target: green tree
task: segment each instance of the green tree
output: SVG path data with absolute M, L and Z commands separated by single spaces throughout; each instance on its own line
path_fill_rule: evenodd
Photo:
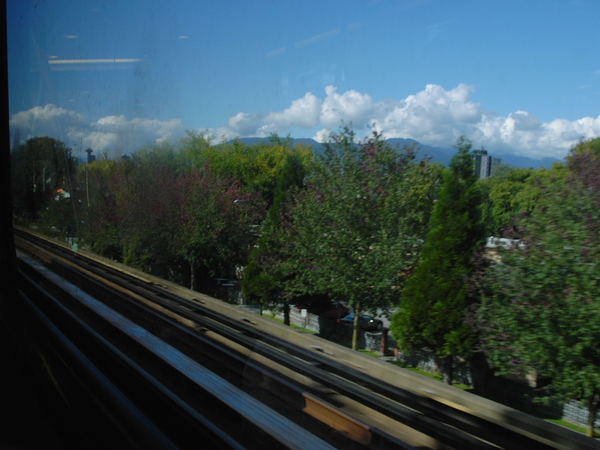
M 519 215 L 536 205 L 528 200 L 527 192 L 536 173 L 533 169 L 503 167 L 492 176 L 479 181 L 483 199 L 482 210 L 483 220 L 486 226 L 486 236 L 501 236 L 506 228 L 510 226 Z
M 558 181 L 548 177 L 545 184 L 538 185 L 540 206 L 517 223 L 519 243 L 501 253 L 501 264 L 491 265 L 486 274 L 483 300 L 476 314 L 483 349 L 491 366 L 502 374 L 536 375 L 551 380 L 545 391 L 548 396 L 581 400 L 589 409 L 589 435 L 593 435 L 593 426 L 600 403 L 600 351 L 597 343 L 600 339 L 600 302 L 599 298 L 600 274 L 598 263 L 600 255 L 600 139 L 582 142 L 571 151 L 566 164 L 567 176 Z
M 212 137 L 204 133 L 188 132 L 188 136 L 182 140 L 180 154 L 185 164 L 190 164 L 196 167 L 201 167 L 205 164 L 209 164 L 214 175 L 220 177 L 232 177 L 239 181 L 241 187 L 247 192 L 258 193 L 267 204 L 271 204 L 274 198 L 275 190 L 280 174 L 286 163 L 288 156 L 293 155 L 299 158 L 305 163 L 312 159 L 312 152 L 310 148 L 301 144 L 292 146 L 291 139 L 282 139 L 274 133 L 268 141 L 259 141 L 250 145 L 236 139 L 232 143 L 223 142 L 217 145 L 212 145 Z
M 30 219 L 37 220 L 39 212 L 47 207 L 49 203 L 55 196 L 58 189 L 63 189 L 71 194 L 71 178 L 74 174 L 77 163 L 69 148 L 61 141 L 48 137 L 38 137 L 29 139 L 23 144 L 14 149 L 11 154 L 11 169 L 13 198 L 13 204 L 16 212 L 20 215 Z M 72 208 L 69 216 L 74 217 Z
M 392 331 L 402 350 L 428 349 L 434 353 L 446 383 L 451 383 L 453 376 L 454 357 L 466 357 L 470 355 L 475 342 L 475 335 L 464 319 L 467 309 L 474 300 L 468 294 L 465 281 L 473 266 L 472 257 L 482 242 L 484 234 L 480 210 L 481 197 L 478 189 L 471 150 L 471 143 L 462 137 L 457 144 L 458 153 L 451 159 L 450 168 L 446 170 L 443 184 L 432 214 L 421 258 L 401 295 L 399 309 L 392 318 Z
M 422 218 L 431 208 L 435 176 L 428 179 L 420 176 L 424 174 L 434 175 L 436 171 L 429 171 L 427 161 L 415 162 L 414 148 L 395 149 L 387 145 L 376 132 L 358 146 L 354 141 L 354 133 L 347 127 L 339 133 L 332 134 L 324 153 L 307 179 L 307 188 L 297 195 L 288 215 L 282 218 L 285 222 L 280 241 L 281 250 L 286 255 L 281 264 L 283 272 L 295 275 L 286 281 L 286 289 L 297 294 L 327 294 L 331 298 L 347 301 L 357 314 L 354 326 L 353 346 L 356 350 L 358 331 L 358 318 L 362 313 L 389 309 L 398 291 L 402 289 L 407 271 L 415 263 L 424 234 L 425 227 Z M 414 225 L 423 223 L 421 229 Z
M 285 165 L 280 172 L 278 181 L 274 193 L 274 198 L 260 231 L 260 237 L 250 256 L 248 264 L 245 268 L 241 286 L 244 294 L 248 300 L 273 308 L 283 307 L 285 325 L 290 325 L 290 293 L 285 290 L 285 281 L 294 275 L 283 270 L 281 263 L 283 256 L 278 238 L 282 231 L 281 217 L 285 215 L 289 197 L 303 188 L 307 168 L 302 158 L 298 155 L 290 154 L 287 158 Z
M 53 236 L 59 236 L 63 238 L 68 238 L 79 237 L 79 229 L 77 221 L 77 214 L 74 208 L 75 206 L 70 193 L 62 189 L 57 189 L 54 196 L 50 198 L 46 204 L 46 207 L 38 213 L 42 231 Z
M 250 250 L 257 240 L 256 227 L 262 219 L 264 207 L 257 195 L 243 192 L 240 184 L 230 177 L 217 177 L 211 171 L 209 165 L 199 168 L 194 168 L 188 171 L 179 180 L 175 189 L 178 194 L 178 211 L 173 222 L 177 224 L 177 232 L 173 243 L 178 256 L 188 264 L 190 270 L 191 288 L 197 290 L 201 288 L 201 283 L 206 281 L 208 277 L 236 277 L 236 266 L 245 266 Z M 245 202 L 248 207 L 236 204 L 236 200 Z
M 121 242 L 120 223 L 118 215 L 115 191 L 118 185 L 117 180 L 119 179 L 120 171 L 119 162 L 111 160 L 101 159 L 88 164 L 80 165 L 77 174 L 77 185 L 79 189 L 79 210 L 78 215 L 81 221 L 80 232 L 83 243 L 91 248 L 94 252 L 116 260 L 122 260 L 123 255 Z
M 207 132 L 190 131 L 186 129 L 186 136 L 181 139 L 178 144 L 178 156 L 181 166 L 198 167 L 204 166 L 209 160 L 209 155 L 212 150 L 214 137 Z
M 178 197 L 174 185 L 178 177 L 178 170 L 173 151 L 161 151 L 156 148 L 134 154 L 132 158 L 121 160 L 113 181 L 119 238 L 122 249 L 123 261 L 127 264 L 147 270 L 171 263 L 173 255 L 173 240 L 177 233 L 177 201 Z

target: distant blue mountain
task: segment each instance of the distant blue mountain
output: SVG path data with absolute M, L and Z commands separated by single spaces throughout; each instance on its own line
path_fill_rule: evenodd
M 427 157 L 433 162 L 437 162 L 448 165 L 452 157 L 456 152 L 456 149 L 452 148 L 435 147 L 422 144 L 413 139 L 396 138 L 392 138 L 387 141 L 391 146 L 401 148 L 405 146 L 415 145 L 418 150 L 417 157 L 420 158 Z M 539 169 L 537 168 L 550 168 L 556 162 L 560 162 L 560 159 L 545 157 L 547 158 L 537 159 L 511 154 L 498 154 L 488 151 L 491 156 L 501 157 L 502 163 L 515 167 Z M 291 138 L 292 144 L 303 144 L 307 146 L 312 146 L 314 153 L 323 153 L 325 146 L 310 138 Z M 262 142 L 266 143 L 270 142 L 270 138 L 254 138 L 239 138 L 239 141 L 249 145 Z
M 415 145 L 415 147 L 418 151 L 417 156 L 419 158 L 428 158 L 433 162 L 439 162 L 445 165 L 448 165 L 452 157 L 456 152 L 456 150 L 452 148 L 444 148 L 431 146 L 422 144 L 413 139 L 395 138 L 391 138 L 386 141 L 392 146 L 396 146 L 399 148 Z
M 535 169 L 542 168 L 551 168 L 554 163 L 559 162 L 565 162 L 555 158 L 546 157 L 541 159 L 536 159 L 510 154 L 506 154 L 498 156 L 502 159 L 502 164 L 508 164 L 515 167 L 531 168 Z
M 412 139 L 394 138 L 387 140 L 390 145 L 402 147 L 405 145 L 411 145 L 415 144 L 419 150 L 418 157 L 429 157 L 434 162 L 439 162 L 448 165 L 452 157 L 456 153 L 456 149 L 450 148 L 435 147 L 422 144 Z M 503 164 L 515 167 L 539 169 L 537 168 L 551 168 L 555 162 L 560 162 L 559 159 L 547 157 L 541 159 L 537 159 L 511 154 L 498 154 L 488 151 L 489 155 L 497 157 L 501 159 Z

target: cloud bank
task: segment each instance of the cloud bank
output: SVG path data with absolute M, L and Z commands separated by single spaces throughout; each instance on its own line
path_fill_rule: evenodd
M 88 148 L 114 156 L 129 154 L 145 146 L 177 139 L 185 135 L 185 130 L 179 118 L 165 121 L 138 118 L 128 119 L 124 116 L 108 116 L 93 122 L 88 122 L 81 114 L 58 107 L 51 103 L 42 107 L 38 106 L 26 111 L 20 112 L 12 116 L 10 120 L 10 128 L 13 136 L 23 140 L 39 136 L 49 136 L 60 140 L 76 151 L 83 151 Z
M 299 128 L 314 131 L 313 137 L 319 141 L 325 140 L 330 131 L 349 123 L 358 134 L 364 134 L 371 128 L 382 132 L 386 138 L 411 138 L 428 145 L 446 147 L 452 146 L 460 135 L 466 135 L 477 145 L 500 154 L 511 153 L 535 158 L 550 157 L 563 158 L 571 147 L 580 139 L 600 136 L 600 117 L 586 117 L 572 121 L 561 119 L 543 122 L 527 111 L 518 111 L 502 117 L 471 100 L 472 86 L 462 83 L 449 91 L 438 85 L 430 84 L 424 90 L 400 100 L 388 99 L 377 102 L 368 94 L 352 90 L 341 93 L 332 85 L 325 87 L 325 96 L 321 99 L 309 91 L 304 97 L 294 100 L 289 107 L 281 111 L 262 113 L 240 113 L 230 119 L 227 127 L 214 130 L 217 135 L 226 137 L 267 136 L 272 132 L 285 133 L 288 129 Z
M 510 153 L 535 158 L 549 157 L 562 158 L 580 138 L 600 137 L 600 117 L 586 117 L 576 120 L 557 119 L 544 123 L 528 111 L 516 111 L 503 118 L 470 99 L 475 88 L 464 83 L 448 90 L 439 85 L 429 84 L 423 90 L 400 100 L 390 99 L 376 101 L 369 94 L 351 90 L 341 93 L 336 86 L 330 85 L 325 88 L 324 96 L 320 97 L 310 92 L 295 100 L 286 108 L 280 111 L 262 112 L 240 112 L 230 118 L 223 127 L 207 130 L 218 139 L 240 137 L 265 137 L 275 132 L 282 134 L 291 133 L 293 137 L 313 137 L 320 142 L 326 139 L 330 131 L 338 129 L 342 124 L 351 125 L 360 137 L 372 129 L 381 131 L 386 138 L 412 138 L 426 145 L 450 147 L 461 134 L 469 137 L 477 147 L 482 146 L 496 154 Z M 145 145 L 178 139 L 186 134 L 180 118 L 164 121 L 137 118 L 129 119 L 123 116 L 110 116 L 88 123 L 81 114 L 49 104 L 43 107 L 37 107 L 12 115 L 10 122 L 12 132 L 18 131 L 20 139 L 45 135 L 62 140 L 73 149 L 91 148 L 98 151 L 120 154 L 133 152 Z

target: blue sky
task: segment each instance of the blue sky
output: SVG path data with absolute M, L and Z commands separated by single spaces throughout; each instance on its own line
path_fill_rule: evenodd
M 600 3 L 596 0 L 457 0 L 271 1 L 123 0 L 117 1 L 7 0 L 11 130 L 22 139 L 45 134 L 65 141 L 77 152 L 89 147 L 110 153 L 129 153 L 148 143 L 175 140 L 190 130 L 206 130 L 218 140 L 222 137 L 284 135 L 322 139 L 330 131 L 351 123 L 360 137 L 374 127 L 389 137 L 413 138 L 425 144 L 450 147 L 462 133 L 493 153 L 512 153 L 539 158 L 545 156 L 562 158 L 579 138 L 600 136 L 600 35 L 597 31 Z

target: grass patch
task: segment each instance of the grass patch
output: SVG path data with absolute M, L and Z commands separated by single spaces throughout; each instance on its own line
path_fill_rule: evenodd
M 587 432 L 586 428 L 582 427 L 561 419 L 543 419 L 545 420 L 570 429 L 577 432 L 584 434 Z
M 360 349 L 359 352 L 360 352 L 373 357 L 380 357 L 381 355 L 381 354 L 367 350 L 363 349 Z
M 438 381 L 443 382 L 443 379 L 441 375 L 410 366 L 404 365 L 394 361 L 389 361 L 393 364 L 411 371 L 418 373 L 427 377 Z M 587 431 L 585 428 L 569 422 L 562 419 L 551 419 L 540 417 L 544 420 L 548 421 L 580 433 L 585 435 Z M 470 387 L 456 382 L 454 381 L 453 386 L 466 391 L 473 390 Z
M 405 365 L 394 361 L 389 361 L 393 364 L 411 371 L 427 377 L 443 383 L 443 378 L 441 374 L 437 373 L 433 373 L 425 370 L 410 366 Z M 465 391 L 469 391 L 473 389 L 466 385 L 454 381 L 451 385 Z
M 288 325 L 292 328 L 300 330 L 311 334 L 317 335 L 320 334 L 316 332 L 293 324 Z M 281 319 L 271 314 L 264 314 L 263 312 L 262 316 L 273 320 L 283 324 L 284 323 L 283 319 Z

